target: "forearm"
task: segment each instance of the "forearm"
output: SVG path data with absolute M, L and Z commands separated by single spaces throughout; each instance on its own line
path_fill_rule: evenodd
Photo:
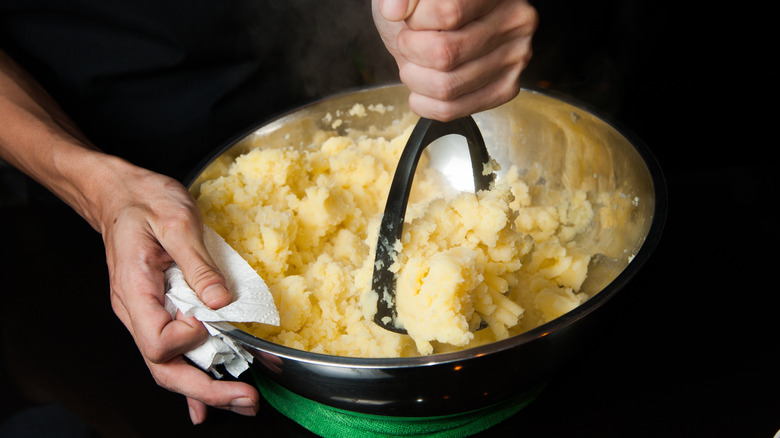
M 45 90 L 27 73 L 4 53 L 0 51 L 0 151 L 0 157 L 43 185 L 72 207 L 96 229 L 100 230 L 99 205 L 106 196 L 108 176 L 116 172 L 116 166 L 125 167 L 128 163 L 100 152 L 91 144 Z

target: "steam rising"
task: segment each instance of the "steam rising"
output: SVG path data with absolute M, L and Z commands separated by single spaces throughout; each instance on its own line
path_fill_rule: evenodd
M 398 71 L 394 61 L 385 48 L 373 23 L 370 0 L 285 0 L 268 2 L 253 2 L 242 16 L 242 24 L 249 30 L 254 48 L 274 63 L 275 68 L 282 68 L 290 74 L 290 79 L 303 98 L 314 99 L 358 86 L 398 80 Z

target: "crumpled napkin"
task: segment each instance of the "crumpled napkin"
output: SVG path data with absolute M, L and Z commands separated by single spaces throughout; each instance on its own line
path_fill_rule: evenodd
M 175 263 L 165 271 L 166 289 L 166 308 L 173 317 L 179 309 L 185 316 L 192 316 L 204 323 L 211 336 L 203 344 L 184 355 L 202 369 L 210 372 L 218 378 L 223 376 L 214 368 L 221 363 L 231 375 L 237 377 L 248 368 L 253 356 L 237 343 L 207 323 L 220 321 L 239 322 L 256 322 L 279 326 L 280 319 L 270 291 L 264 281 L 244 259 L 211 228 L 204 226 L 204 240 L 206 248 L 226 279 L 228 289 L 233 295 L 233 301 L 225 307 L 214 310 L 205 305 L 185 281 L 182 271 Z

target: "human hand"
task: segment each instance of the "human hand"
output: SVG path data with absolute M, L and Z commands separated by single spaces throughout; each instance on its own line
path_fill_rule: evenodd
M 120 168 L 112 196 L 101 203 L 100 228 L 104 240 L 110 277 L 112 307 L 134 339 L 157 385 L 186 396 L 192 421 L 195 425 L 206 419 L 207 405 L 253 416 L 258 410 L 259 396 L 255 388 L 245 383 L 213 380 L 208 374 L 188 363 L 182 355 L 201 344 L 208 336 L 205 327 L 196 319 L 178 314 L 173 320 L 164 307 L 164 271 L 175 261 L 182 271 L 188 284 L 209 307 L 218 308 L 228 304 L 232 298 L 225 288 L 225 281 L 206 249 L 202 237 L 202 222 L 197 206 L 187 190 L 175 180 L 119 161 L 116 165 Z
M 519 77 L 531 58 L 531 39 L 538 23 L 537 11 L 525 0 L 371 0 L 375 24 L 387 48 L 397 61 L 401 80 L 410 90 L 409 104 L 412 111 L 423 117 L 446 121 L 498 106 L 514 98 L 520 90 Z
M 0 157 L 39 182 L 69 205 L 103 235 L 110 278 L 112 308 L 134 339 L 152 375 L 160 386 L 186 396 L 192 421 L 197 424 L 205 419 L 208 405 L 230 410 L 245 415 L 255 415 L 259 406 L 259 395 L 256 389 L 242 382 L 215 381 L 203 371 L 189 364 L 182 355 L 207 340 L 208 332 L 197 319 L 184 317 L 179 313 L 174 319 L 164 308 L 164 271 L 175 261 L 181 269 L 186 280 L 206 305 L 218 309 L 232 300 L 225 287 L 225 281 L 205 248 L 201 218 L 197 206 L 187 190 L 175 180 L 135 166 L 119 158 L 103 153 L 91 144 L 79 129 L 36 81 L 0 49 L 0 113 L 4 116 L 0 135 Z

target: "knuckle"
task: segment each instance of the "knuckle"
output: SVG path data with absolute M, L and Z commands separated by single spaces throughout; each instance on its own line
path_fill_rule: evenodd
M 116 291 L 115 287 L 113 285 L 109 287 L 111 291 L 110 294 L 110 303 L 113 311 L 116 315 L 120 315 L 123 311 L 124 307 L 122 303 L 120 295 Z
M 496 83 L 489 92 L 490 100 L 485 102 L 480 109 L 486 109 L 493 108 L 508 102 L 518 95 L 521 89 L 521 85 L 518 74 L 509 74 L 502 80 Z
M 458 65 L 460 57 L 460 48 L 458 44 L 452 40 L 443 37 L 438 39 L 435 42 L 429 54 L 429 58 L 432 68 L 439 71 L 449 71 Z
M 170 376 L 168 373 L 162 372 L 156 367 L 152 365 L 148 367 L 154 380 L 157 385 L 166 389 L 173 390 L 173 384 Z
M 167 362 L 169 359 L 169 355 L 167 350 L 161 346 L 153 344 L 144 346 L 144 355 L 151 363 L 156 364 L 161 364 Z
M 456 99 L 459 95 L 458 91 L 459 89 L 459 82 L 455 74 L 443 74 L 441 75 L 434 75 L 431 79 L 430 85 L 431 97 L 439 101 L 447 102 Z
M 165 175 L 159 174 L 151 174 L 149 178 L 154 178 L 156 185 L 158 184 L 169 192 L 174 193 L 185 193 L 186 189 L 179 181 L 171 177 Z
M 420 81 L 420 75 L 412 69 L 402 68 L 400 71 L 400 80 L 413 92 L 430 99 L 442 101 L 448 101 L 457 96 L 453 75 L 448 73 L 434 72 L 430 72 L 425 76 L 424 81 Z
M 533 55 L 533 51 L 529 44 L 527 48 L 523 53 L 519 62 L 519 63 L 523 69 L 529 64 L 531 60 Z
M 164 215 L 158 218 L 160 234 L 163 239 L 170 235 L 190 234 L 194 232 L 199 222 L 191 209 L 187 208 L 170 208 L 164 212 Z
M 203 263 L 192 267 L 188 274 L 188 283 L 196 290 L 202 290 L 206 287 L 212 284 L 221 282 L 221 275 L 217 272 L 215 268 L 207 264 Z
M 422 104 L 410 98 L 410 107 L 413 112 L 422 116 L 444 122 L 450 121 L 455 119 L 460 116 L 454 109 L 454 107 L 446 102 L 440 102 L 440 101 L 432 103 Z
M 214 395 L 210 392 L 206 392 L 198 395 L 198 399 L 202 402 L 209 406 L 220 408 L 226 406 L 225 402 L 218 397 Z
M 538 11 L 534 7 L 529 4 L 525 4 L 527 5 L 523 10 L 523 15 L 527 21 L 527 25 L 530 29 L 531 33 L 532 33 L 538 28 L 540 19 Z
M 459 28 L 461 26 L 464 15 L 464 11 L 461 6 L 460 2 L 452 0 L 440 0 L 435 3 L 434 9 L 437 19 L 437 23 L 441 30 L 450 30 Z
M 511 22 L 515 23 L 517 27 L 521 29 L 523 35 L 528 36 L 534 34 L 539 25 L 539 15 L 537 10 L 531 5 L 524 1 L 523 0 L 521 7 L 515 8 L 511 16 Z
M 497 106 L 510 101 L 520 92 L 520 84 L 519 80 L 510 81 L 506 86 L 499 89 L 496 93 L 496 102 L 491 106 Z
M 442 105 L 434 109 L 434 113 L 437 119 L 444 122 L 451 121 L 457 118 L 462 116 L 462 114 L 458 113 L 453 106 L 449 105 Z

